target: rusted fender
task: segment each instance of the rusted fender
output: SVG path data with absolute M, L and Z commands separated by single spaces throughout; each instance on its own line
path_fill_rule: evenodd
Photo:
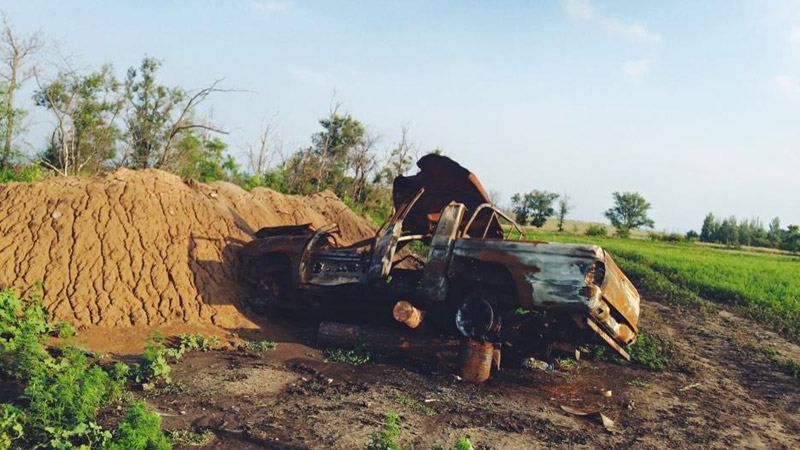
M 616 345 L 608 343 L 626 357 L 628 355 L 619 347 L 632 343 L 637 336 L 640 298 L 636 289 L 603 248 L 593 245 L 550 243 L 538 241 L 507 241 L 496 239 L 460 239 L 455 242 L 453 252 L 454 258 L 469 258 L 485 262 L 496 263 L 507 267 L 515 284 L 519 305 L 526 308 L 559 311 L 574 314 L 586 314 L 594 326 L 586 324 L 607 341 L 609 337 Z

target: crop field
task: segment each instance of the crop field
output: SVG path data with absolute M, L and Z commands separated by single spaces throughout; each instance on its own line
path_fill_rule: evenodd
M 608 250 L 620 266 L 635 278 L 647 278 L 639 281 L 645 289 L 660 291 L 671 288 L 679 295 L 690 296 L 694 295 L 719 303 L 730 305 L 772 328 L 796 339 L 800 336 L 800 257 L 783 254 L 770 254 L 727 249 L 691 243 L 674 243 L 637 239 L 622 239 L 610 237 L 594 237 L 560 233 L 531 231 L 529 237 L 535 239 L 558 242 L 573 242 L 597 244 Z

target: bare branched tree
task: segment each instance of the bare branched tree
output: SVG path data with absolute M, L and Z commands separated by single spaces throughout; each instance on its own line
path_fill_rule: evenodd
M 277 116 L 273 116 L 263 123 L 257 142 L 249 145 L 247 151 L 248 164 L 250 173 L 257 177 L 262 177 L 277 157 L 283 158 L 283 150 L 282 145 L 277 136 L 275 117 Z
M 403 125 L 401 131 L 401 135 L 396 145 L 391 149 L 382 169 L 379 175 L 384 184 L 391 184 L 394 179 L 398 176 L 403 175 L 411 168 L 417 152 L 417 146 L 411 143 L 409 136 L 409 126 Z
M 173 157 L 175 139 L 183 132 L 196 129 L 221 134 L 228 134 L 228 132 L 218 128 L 208 123 L 200 122 L 193 120 L 193 113 L 200 104 L 212 93 L 231 92 L 231 89 L 224 89 L 217 87 L 222 80 L 216 80 L 209 86 L 198 90 L 191 94 L 181 109 L 177 117 L 171 125 L 168 130 L 165 141 L 158 153 L 158 157 L 154 166 L 158 168 L 167 166 Z
M 38 33 L 27 36 L 19 36 L 13 29 L 6 16 L 2 15 L 2 30 L 0 30 L 0 61 L 2 65 L 0 69 L 0 78 L 5 86 L 4 106 L 0 109 L 3 113 L 0 119 L 0 135 L 2 135 L 2 143 L 0 143 L 0 168 L 7 167 L 14 152 L 13 142 L 15 135 L 18 131 L 16 127 L 22 113 L 14 107 L 15 95 L 22 84 L 34 75 L 34 70 L 32 62 L 34 55 L 42 49 L 43 43 Z
M 379 136 L 369 133 L 364 133 L 363 138 L 351 149 L 349 167 L 350 165 L 353 175 L 353 180 L 351 188 L 350 197 L 358 201 L 364 201 L 367 192 L 368 178 L 378 167 L 378 159 L 376 151 L 376 145 L 379 140 Z

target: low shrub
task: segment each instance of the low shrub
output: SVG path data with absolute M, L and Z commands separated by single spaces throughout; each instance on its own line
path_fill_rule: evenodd
M 604 237 L 608 235 L 608 231 L 606 227 L 602 225 L 597 224 L 593 224 L 588 226 L 584 233 L 587 236 L 600 236 Z
M 171 446 L 170 442 L 161 430 L 161 418 L 156 414 L 148 410 L 143 403 L 136 403 L 129 407 L 127 411 L 124 419 L 118 426 L 113 435 L 113 441 L 106 446 L 106 450 L 121 450 L 136 449 L 159 450 L 169 450 Z

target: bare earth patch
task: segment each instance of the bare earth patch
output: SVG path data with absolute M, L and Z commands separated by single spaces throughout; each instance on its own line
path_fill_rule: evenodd
M 166 429 L 210 429 L 219 436 L 213 448 L 363 448 L 387 412 L 396 412 L 401 416 L 402 444 L 426 449 L 435 444 L 449 446 L 460 436 L 468 436 L 477 448 L 511 449 L 563 447 L 594 448 L 797 448 L 800 444 L 800 383 L 782 372 L 764 355 L 750 350 L 751 346 L 768 344 L 785 356 L 800 359 L 800 347 L 724 310 L 703 318 L 690 311 L 648 300 L 643 305 L 642 328 L 670 340 L 677 350 L 668 370 L 659 372 L 586 359 L 567 369 L 551 371 L 505 368 L 482 386 L 459 382 L 441 363 L 419 364 L 403 358 L 378 358 L 378 362 L 356 367 L 341 363 L 326 363 L 314 345 L 315 324 L 278 320 L 269 327 L 283 329 L 277 349 L 259 354 L 242 351 L 224 351 L 189 355 L 177 366 L 174 378 L 186 389 L 182 393 L 152 394 L 147 401 L 163 414 Z M 616 422 L 615 432 L 606 431 L 599 423 L 563 412 L 561 404 L 585 410 L 598 409 Z

